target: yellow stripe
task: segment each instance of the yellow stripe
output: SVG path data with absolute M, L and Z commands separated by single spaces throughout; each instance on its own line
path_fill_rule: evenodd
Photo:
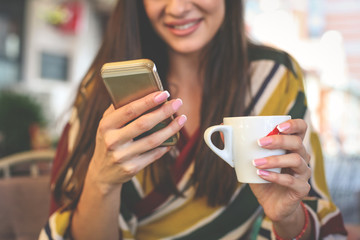
M 150 171 L 149 167 L 147 168 L 142 170 L 135 176 L 139 183 L 140 183 L 145 196 L 152 192 L 154 188 L 153 183 L 150 176 Z M 144 184 L 144 177 L 145 179 L 145 187 Z
M 134 236 L 129 232 L 131 231 L 128 231 L 122 230 L 122 238 L 125 239 L 135 239 Z
M 321 199 L 319 199 L 318 202 L 318 208 L 321 210 L 319 210 L 317 215 L 318 215 L 320 221 L 325 218 L 325 217 L 331 213 L 335 212 L 337 209 L 336 205 L 334 203 L 327 201 L 325 201 Z
M 198 199 L 189 199 L 189 201 L 181 207 L 171 212 L 167 215 L 159 219 L 144 226 L 139 226 L 136 237 L 138 239 L 143 239 L 147 240 L 154 239 L 158 239 L 169 236 L 173 236 L 178 234 L 192 227 L 201 221 L 207 218 L 221 207 L 212 208 L 207 205 L 207 200 L 204 198 L 200 198 Z
M 268 115 L 281 115 L 286 114 L 289 106 L 296 98 L 299 88 L 294 86 L 298 86 L 299 82 L 288 70 L 282 77 L 279 83 L 276 87 L 264 106 L 260 114 L 265 116 Z
M 66 211 L 62 212 L 58 211 L 59 212 L 55 213 L 55 219 L 56 233 L 61 236 L 65 236 L 64 235 L 68 228 L 70 223 L 70 217 L 72 212 L 70 211 Z
M 325 175 L 324 161 L 320 142 L 318 137 L 316 133 L 311 133 L 310 138 L 310 142 L 313 154 L 313 156 L 311 156 L 315 158 L 313 169 L 314 174 L 313 175 L 316 185 L 320 190 L 323 193 L 327 196 L 330 201 L 331 197 L 327 186 Z

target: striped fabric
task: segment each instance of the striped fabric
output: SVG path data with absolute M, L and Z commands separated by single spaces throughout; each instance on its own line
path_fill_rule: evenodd
M 248 184 L 239 184 L 228 206 L 209 207 L 205 198 L 194 198 L 195 189 L 191 182 L 191 177 L 194 167 L 193 157 L 196 144 L 203 139 L 199 132 L 190 138 L 182 132 L 182 139 L 174 153 L 178 156 L 172 172 L 176 178 L 178 189 L 184 193 L 183 197 L 164 194 L 153 187 L 150 180 L 150 176 L 143 171 L 122 187 L 122 203 L 119 216 L 119 226 L 122 231 L 124 239 L 200 239 L 275 239 L 271 221 L 264 214 Z M 289 114 L 294 118 L 302 118 L 308 121 L 310 127 L 304 141 L 312 157 L 310 163 L 313 174 L 310 180 L 312 187 L 310 194 L 304 201 L 309 211 L 314 228 L 314 239 L 346 239 L 346 233 L 339 210 L 331 201 L 325 180 L 323 161 L 319 139 L 311 129 L 309 114 L 307 110 L 302 75 L 300 67 L 290 56 L 283 52 L 268 48 L 255 48 L 250 50 L 249 57 L 251 61 L 250 71 L 252 84 L 251 95 L 247 98 L 248 110 L 248 115 L 278 115 Z M 64 212 L 57 210 L 52 214 L 47 224 L 41 232 L 39 239 L 67 239 L 71 212 Z M 68 130 L 69 134 L 64 134 L 68 139 L 62 140 L 70 143 L 76 131 Z M 70 123 L 77 121 L 75 116 Z M 69 143 L 68 148 L 72 148 Z

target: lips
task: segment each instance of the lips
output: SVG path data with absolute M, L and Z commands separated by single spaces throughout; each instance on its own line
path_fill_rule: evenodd
M 202 20 L 203 19 L 193 19 L 195 20 L 190 20 L 174 22 L 166 23 L 165 26 L 174 34 L 179 36 L 183 36 L 188 35 L 194 32 L 199 26 Z

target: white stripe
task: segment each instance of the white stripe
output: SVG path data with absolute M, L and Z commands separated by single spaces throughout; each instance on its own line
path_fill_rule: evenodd
M 268 102 L 274 91 L 276 89 L 285 73 L 287 72 L 287 68 L 285 66 L 281 65 L 280 65 L 278 69 L 274 75 L 271 79 L 271 81 L 269 82 L 260 98 L 254 108 L 254 112 L 257 116 Z
M 78 113 L 77 108 L 73 108 L 73 110 L 69 121 L 70 125 L 70 127 L 68 135 L 68 149 L 70 153 L 73 150 L 75 143 L 80 127 L 80 121 L 78 117 Z
M 131 179 L 134 185 L 135 189 L 136 189 L 138 194 L 139 194 L 141 198 L 144 198 L 145 194 L 142 187 L 140 183 L 136 177 L 134 177 Z
M 327 236 L 322 239 L 324 240 L 346 240 L 347 238 L 346 236 L 338 234 L 334 234 Z
M 133 215 L 129 221 L 125 221 L 125 220 L 120 213 L 118 218 L 119 224 L 119 226 L 122 230 L 127 231 L 128 231 L 134 236 L 136 232 L 137 228 L 137 218 Z
M 322 219 L 321 220 L 321 225 L 324 225 L 329 221 L 336 216 L 340 214 L 340 212 L 338 208 L 333 212 L 327 213 L 325 217 Z M 317 200 L 319 201 L 318 206 L 318 207 L 321 206 L 321 207 L 322 208 L 318 209 L 318 211 L 319 213 L 322 209 L 326 208 L 320 203 L 324 203 L 326 201 L 322 200 Z M 327 202 L 325 203 L 329 204 L 331 203 Z
M 56 231 L 57 227 L 56 223 L 56 219 L 57 215 L 60 215 L 58 214 L 60 213 L 56 212 L 50 217 L 49 221 L 49 225 L 51 234 L 51 237 L 55 240 L 64 240 L 63 236 L 60 236 Z M 69 227 L 68 225 L 67 227 Z
M 247 96 L 245 103 L 245 107 L 249 105 L 251 100 L 255 95 L 258 91 L 262 85 L 264 79 L 268 76 L 272 69 L 274 65 L 274 61 L 268 60 L 258 60 L 260 61 L 255 61 L 250 64 L 250 70 L 249 70 L 251 78 L 251 96 Z

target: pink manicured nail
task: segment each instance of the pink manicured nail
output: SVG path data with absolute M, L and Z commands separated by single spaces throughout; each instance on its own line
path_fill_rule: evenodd
M 182 126 L 183 124 L 184 126 L 184 124 L 187 120 L 187 119 L 186 115 L 181 115 L 178 120 L 178 124 Z
M 286 130 L 290 128 L 290 123 L 286 122 L 284 123 L 282 123 L 277 126 L 277 127 L 280 132 L 284 132 Z
M 160 103 L 166 100 L 170 95 L 171 94 L 167 91 L 164 91 L 160 93 L 157 95 L 156 95 L 154 99 L 156 103 Z
M 177 99 L 172 103 L 172 107 L 174 111 L 176 111 L 181 107 L 183 103 L 181 99 L 177 98 L 179 99 Z
M 267 171 L 258 169 L 257 172 L 258 175 L 263 176 L 269 176 L 270 173 Z
M 262 159 L 257 159 L 253 160 L 253 165 L 255 166 L 259 166 L 263 165 L 267 163 L 267 160 L 264 158 L 260 158 Z
M 263 137 L 265 138 L 258 139 L 258 145 L 262 147 L 262 146 L 266 146 L 272 143 L 273 139 L 272 141 L 272 137 Z

